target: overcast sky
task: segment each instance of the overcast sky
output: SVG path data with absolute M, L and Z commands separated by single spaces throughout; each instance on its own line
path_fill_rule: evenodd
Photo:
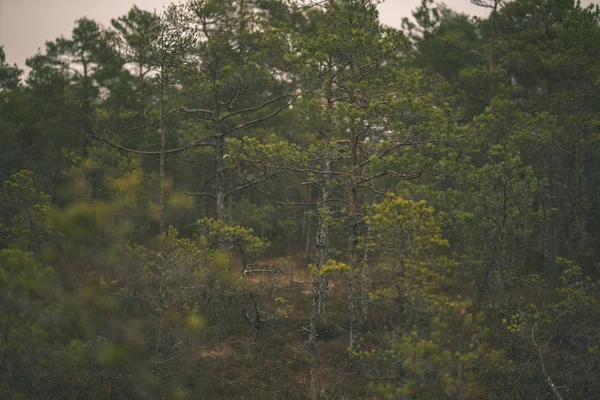
M 62 35 L 69 36 L 76 19 L 83 17 L 92 18 L 107 26 L 111 19 L 125 14 L 134 4 L 143 9 L 160 11 L 171 0 L 0 0 L 0 43 L 4 48 L 9 63 L 16 63 L 23 68 L 25 59 L 35 54 L 40 47 L 43 51 L 46 40 L 53 40 Z M 421 0 L 388 0 L 379 6 L 382 23 L 399 27 L 403 17 L 409 16 Z M 453 9 L 471 14 L 484 15 L 486 10 L 471 5 L 470 0 L 444 0 Z

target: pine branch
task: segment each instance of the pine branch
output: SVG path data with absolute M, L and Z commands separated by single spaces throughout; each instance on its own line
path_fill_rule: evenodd
M 293 95 L 293 99 L 289 102 L 284 105 L 271 113 L 263 117 L 248 121 L 244 123 L 238 125 L 221 134 L 223 137 L 235 131 L 254 124 L 264 121 L 276 115 L 280 112 L 292 105 L 299 95 Z
M 185 195 L 194 196 L 205 196 L 210 197 L 214 199 L 216 199 L 216 195 L 206 192 L 186 192 Z
M 119 145 L 106 139 L 94 135 L 86 132 L 82 128 L 81 132 L 88 137 L 95 140 L 103 142 L 117 149 L 131 153 L 143 155 L 160 155 L 162 151 L 147 151 L 129 148 L 124 146 Z M 165 150 L 164 154 L 169 154 L 178 153 L 186 150 L 191 148 L 202 147 L 211 147 L 215 146 L 211 143 L 203 143 L 203 141 L 208 139 L 213 136 L 207 136 L 200 139 L 189 143 L 185 145 L 178 148 Z
M 221 118 L 220 118 L 219 122 L 222 122 L 229 118 L 243 113 L 255 111 L 259 110 L 277 101 L 287 97 L 293 97 L 296 95 L 289 94 L 285 94 L 269 100 L 260 105 L 243 109 L 233 112 L 230 113 Z

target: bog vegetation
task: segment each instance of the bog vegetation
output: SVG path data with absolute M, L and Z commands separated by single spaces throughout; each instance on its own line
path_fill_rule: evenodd
M 600 393 L 600 129 L 600 8 L 569 0 L 471 0 L 489 11 L 488 18 L 473 18 L 427 0 L 397 29 L 380 24 L 375 0 L 333 0 L 309 3 L 278 0 L 188 0 L 153 14 L 135 7 L 105 27 L 90 19 L 77 19 L 71 35 L 47 42 L 45 48 L 27 60 L 27 77 L 0 52 L 0 267 L 0 398 L 18 399 L 597 399 Z

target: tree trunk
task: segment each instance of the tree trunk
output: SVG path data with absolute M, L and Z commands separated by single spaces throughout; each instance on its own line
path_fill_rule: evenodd
M 490 16 L 491 24 L 490 38 L 489 61 L 489 70 L 490 72 L 494 71 L 494 54 L 496 38 L 496 25 L 495 27 L 497 11 L 500 0 L 494 0 L 493 8 Z
M 359 208 L 357 195 L 358 191 L 357 183 L 359 179 L 357 171 L 361 133 L 354 120 L 351 127 L 353 134 L 352 144 L 349 167 L 349 183 L 348 202 L 349 244 L 349 272 L 347 285 L 350 326 L 349 340 L 350 360 L 351 367 L 356 361 L 356 357 L 355 353 L 360 349 L 360 342 L 364 308 L 362 303 L 363 301 L 363 277 L 361 270 L 359 250 L 360 220 L 358 213 Z M 355 77 L 354 66 L 352 66 L 352 80 L 355 81 Z M 354 93 L 352 92 L 349 97 L 354 98 Z
M 307 185 L 307 189 L 306 200 L 307 204 L 304 216 L 303 223 L 303 228 L 305 239 L 305 259 L 309 259 L 310 255 L 311 233 L 311 223 L 309 214 L 311 209 L 310 203 L 312 202 L 312 185 Z
M 362 293 L 362 274 L 359 273 L 360 269 L 360 258 L 358 250 L 359 230 L 359 221 L 357 217 L 357 188 L 353 182 L 349 190 L 348 209 L 349 235 L 349 271 L 347 287 L 348 297 L 348 307 L 350 323 L 349 343 L 350 355 L 350 363 L 353 364 L 356 359 L 354 352 L 358 351 L 360 346 L 361 329 L 363 316 L 362 315 L 363 308 L 361 303 Z M 356 144 L 352 152 L 350 171 L 353 171 L 356 159 Z
M 324 173 L 320 180 L 321 186 L 321 191 L 320 206 L 318 209 L 318 214 L 317 231 L 315 241 L 315 266 L 318 272 L 324 266 L 328 259 L 329 243 L 329 229 L 328 225 L 329 211 L 328 203 L 329 199 L 329 187 L 330 177 L 328 173 L 331 171 L 330 152 L 330 147 L 333 130 L 333 71 L 332 56 L 329 57 L 327 79 L 325 88 L 326 114 L 325 144 L 323 153 Z M 323 314 L 325 309 L 328 289 L 328 280 L 326 276 L 319 274 L 313 278 L 313 302 L 310 320 L 308 347 L 312 350 L 316 348 L 316 332 L 318 315 Z
M 545 164 L 545 174 L 548 180 L 544 194 L 543 204 L 544 230 L 543 246 L 544 250 L 544 272 L 546 277 L 552 276 L 556 271 L 556 264 L 558 252 L 558 227 L 557 212 L 555 209 L 555 199 L 559 198 L 560 193 L 558 189 L 558 152 L 555 144 L 557 139 L 556 132 L 552 132 L 550 150 L 547 156 Z M 552 105 L 551 101 L 553 92 L 552 77 L 551 72 L 547 72 L 545 78 L 546 83 L 545 104 L 545 111 L 552 114 Z
M 159 219 L 160 233 L 163 234 L 166 232 L 165 220 L 166 200 L 167 180 L 165 163 L 166 149 L 166 142 L 164 120 L 164 87 L 165 71 L 164 66 L 161 66 L 160 100 L 159 107 L 159 122 L 160 144 L 160 159 L 159 157 L 160 178 L 159 213 Z
M 328 259 L 329 237 L 328 221 L 326 219 L 329 213 L 327 205 L 328 195 L 328 190 L 324 189 L 322 195 L 323 204 L 319 209 L 319 213 L 318 224 L 315 242 L 315 266 L 318 272 L 324 266 Z M 308 348 L 312 350 L 316 348 L 316 333 L 318 316 L 324 312 L 328 283 L 327 277 L 323 275 L 318 275 L 313 278 L 313 298 L 312 311 L 310 320 Z
M 224 151 L 225 139 L 223 135 L 217 134 L 215 138 L 215 154 L 216 176 L 216 214 L 217 220 L 226 222 L 227 218 L 226 199 L 226 185 Z

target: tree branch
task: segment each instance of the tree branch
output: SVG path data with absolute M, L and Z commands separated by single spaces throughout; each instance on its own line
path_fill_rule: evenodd
M 270 176 L 263 179 L 255 180 L 239 186 L 233 189 L 227 193 L 225 195 L 226 198 L 236 192 L 247 188 L 258 184 L 266 181 L 272 178 L 278 174 L 274 172 L 274 174 Z
M 364 178 L 357 182 L 357 185 L 360 185 L 364 183 L 385 175 L 395 177 L 400 177 L 406 179 L 415 179 L 421 176 L 422 175 L 422 171 L 412 174 L 401 173 L 394 171 L 389 170 L 385 170 L 374 175 Z
M 534 333 L 535 325 L 532 326 L 531 334 L 531 338 L 534 345 L 537 349 L 538 351 L 543 374 L 546 380 L 546 382 L 552 390 L 558 400 L 563 400 L 563 398 L 558 391 L 555 385 L 546 371 L 545 364 L 543 358 L 541 349 L 536 342 L 534 337 Z
M 298 206 L 317 205 L 321 203 L 319 202 L 283 202 L 273 201 L 273 204 L 279 205 L 292 206 Z
M 273 201 L 273 204 L 279 205 L 290 206 L 300 206 L 315 205 L 319 205 L 324 203 L 324 201 L 308 202 L 283 202 Z M 346 203 L 346 201 L 341 199 L 330 199 L 325 202 L 335 202 Z
M 263 117 L 248 121 L 244 123 L 238 125 L 221 134 L 224 136 L 229 134 L 235 131 L 254 124 L 264 121 L 268 119 L 282 111 L 292 105 L 295 100 L 300 96 L 298 95 L 294 95 L 292 100 L 284 105 L 273 112 Z
M 380 159 L 384 157 L 390 153 L 398 148 L 402 147 L 407 146 L 421 145 L 431 143 L 437 143 L 437 141 L 432 140 L 430 141 L 408 142 L 399 142 L 377 155 L 377 158 Z M 358 167 L 361 167 L 369 163 L 370 163 L 370 159 L 368 159 L 358 164 Z
M 206 109 L 192 109 L 185 107 L 183 107 L 179 109 L 187 113 L 198 114 L 203 114 L 214 115 L 214 111 Z
M 92 134 L 85 132 L 82 128 L 81 132 L 85 135 L 91 138 L 105 143 L 117 149 L 131 153 L 143 155 L 160 155 L 162 151 L 146 151 L 134 149 L 119 145 L 101 137 L 96 136 Z M 200 139 L 189 143 L 185 145 L 178 148 L 165 150 L 164 154 L 171 154 L 181 152 L 188 149 L 198 147 L 211 147 L 215 146 L 211 143 L 201 143 L 205 140 L 211 138 L 211 136 L 207 136 Z
M 362 185 L 360 184 L 356 186 L 366 188 L 368 189 L 375 194 L 380 195 L 381 195 L 385 196 L 387 192 L 381 191 L 374 188 L 368 185 Z
M 288 170 L 288 171 L 297 172 L 301 172 L 318 174 L 327 175 L 333 175 L 340 176 L 345 175 L 344 173 L 337 171 L 325 171 L 308 168 L 299 168 L 287 166 L 281 166 L 269 165 L 270 168 Z
M 265 107 L 270 104 L 287 97 L 293 97 L 296 95 L 289 94 L 285 94 L 269 100 L 260 105 L 253 107 L 251 107 L 232 112 L 222 117 L 219 121 L 221 122 L 227 119 L 236 115 L 248 112 L 256 111 L 261 109 Z
M 214 199 L 216 199 L 216 195 L 206 192 L 186 192 L 185 195 L 196 196 L 205 196 L 210 197 Z

